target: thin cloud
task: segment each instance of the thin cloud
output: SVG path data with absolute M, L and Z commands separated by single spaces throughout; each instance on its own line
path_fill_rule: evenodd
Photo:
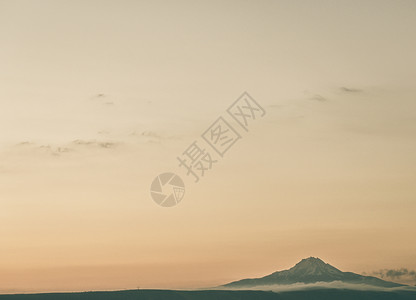
M 352 88 L 347 87 L 344 86 L 339 88 L 342 92 L 349 93 L 360 93 L 364 91 L 362 89 Z
M 95 101 L 96 102 L 106 106 L 111 106 L 115 105 L 115 103 L 109 95 L 103 93 L 99 93 L 91 97 L 90 98 L 90 99 Z
M 15 147 L 19 148 L 25 151 L 29 151 L 33 152 L 42 153 L 54 156 L 59 156 L 59 155 L 73 151 L 74 150 L 66 146 L 52 146 L 48 144 L 38 144 L 34 142 L 26 141 L 24 141 L 19 143 L 15 144 Z
M 107 149 L 116 147 L 119 143 L 106 141 L 89 140 L 85 140 L 77 139 L 79 140 L 75 140 L 71 143 L 73 144 L 81 146 L 85 146 L 97 148 L 105 148 Z
M 107 95 L 102 93 L 99 93 L 95 95 L 94 94 L 93 98 L 103 98 L 107 97 Z
M 42 150 L 54 156 L 58 156 L 64 153 L 67 153 L 73 151 L 71 148 L 65 147 L 55 147 L 48 145 L 42 145 L 37 148 L 41 150 Z
M 367 290 L 378 291 L 386 291 L 409 290 L 413 291 L 416 289 L 414 287 L 408 286 L 389 288 L 385 287 L 381 287 L 365 284 L 361 284 L 347 283 L 340 281 L 333 281 L 331 282 L 302 283 L 297 283 L 286 285 L 269 285 L 252 287 L 232 288 L 227 288 L 223 287 L 214 289 L 229 290 L 258 290 L 278 292 L 303 290 L 318 289 L 326 288 L 331 289 L 339 289 L 358 290 L 369 291 Z
M 7 152 L 7 150 L 0 154 L 8 155 L 10 157 L 30 157 L 65 157 L 68 155 L 72 155 L 72 153 L 82 153 L 85 151 L 94 151 L 94 149 L 103 149 L 103 151 L 115 148 L 122 143 L 113 141 L 105 140 L 85 140 L 80 139 L 65 143 L 59 144 L 43 144 L 35 142 L 28 141 L 24 141 L 14 144 Z
M 153 131 L 144 131 L 140 134 L 143 136 L 155 138 L 160 139 L 164 138 L 159 134 Z
M 134 131 L 129 135 L 135 137 L 144 138 L 148 141 L 146 142 L 158 143 L 164 140 L 170 140 L 181 139 L 181 136 L 177 135 L 167 135 L 150 130 L 140 132 Z
M 321 95 L 317 94 L 313 96 L 309 99 L 312 100 L 321 102 L 325 102 L 329 100 Z
M 22 141 L 24 142 L 17 143 L 15 146 L 19 147 L 22 146 L 31 146 L 35 144 L 35 143 L 28 141 Z
M 399 269 L 385 269 L 373 272 L 372 274 L 376 276 L 378 276 L 382 278 L 393 279 L 402 279 L 405 277 L 408 279 L 416 280 L 416 271 L 414 270 L 409 270 L 406 268 L 403 268 Z

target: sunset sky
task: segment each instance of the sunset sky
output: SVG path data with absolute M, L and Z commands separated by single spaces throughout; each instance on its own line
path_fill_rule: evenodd
M 0 292 L 57 291 L 134 288 L 189 288 L 214 286 L 242 278 L 262 276 L 292 266 L 302 258 L 316 256 L 344 271 L 370 274 L 381 269 L 416 268 L 416 84 L 416 1 L 253 1 L 198 1 L 0 0 L 0 236 Z M 248 133 L 237 127 L 242 137 L 196 184 L 178 164 L 177 157 L 195 140 L 201 141 L 201 135 L 245 90 L 266 110 L 266 115 L 252 123 Z M 186 192 L 182 202 L 171 208 L 160 207 L 151 199 L 149 188 L 156 175 L 167 171 L 177 173 L 185 182 Z M 416 284 L 416 278 L 407 278 L 407 283 Z

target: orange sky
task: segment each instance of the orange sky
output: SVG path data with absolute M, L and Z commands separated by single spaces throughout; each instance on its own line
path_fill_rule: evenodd
M 0 292 L 49 291 L 136 288 L 187 288 L 211 286 L 246 277 L 262 276 L 277 270 L 291 267 L 302 258 L 316 256 L 344 271 L 365 272 L 404 267 L 416 270 L 415 195 L 416 105 L 414 99 L 415 57 L 415 3 L 411 1 L 260 1 L 176 1 L 0 1 L 0 124 L 3 129 L 0 141 Z M 249 132 L 240 131 L 242 138 L 196 185 L 175 159 L 215 121 L 243 91 L 247 91 L 266 109 L 266 115 L 251 125 Z M 166 171 L 175 172 L 185 181 L 186 193 L 181 203 L 173 208 L 162 208 L 152 201 L 149 190 L 153 177 Z

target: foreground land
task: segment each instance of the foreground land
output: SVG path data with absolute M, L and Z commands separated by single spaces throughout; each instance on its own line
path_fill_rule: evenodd
M 155 300 L 219 300 L 316 300 L 345 300 L 349 299 L 360 300 L 403 300 L 416 300 L 416 292 L 406 291 L 391 291 L 387 292 L 377 291 L 362 291 L 334 289 L 313 289 L 315 290 L 291 291 L 281 292 L 277 293 L 264 291 L 188 291 L 162 290 L 139 290 L 100 292 L 66 293 L 30 294 L 0 295 L 0 300 L 85 300 L 128 300 L 132 299 Z

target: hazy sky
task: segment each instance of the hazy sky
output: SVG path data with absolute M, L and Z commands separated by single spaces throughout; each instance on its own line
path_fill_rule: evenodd
M 416 58 L 416 1 L 55 1 L 0 1 L 0 243 L 0 292 L 19 291 L 117 289 L 141 287 L 184 288 L 211 286 L 246 277 L 261 276 L 293 265 L 302 258 L 315 255 L 343 270 L 360 273 L 400 267 L 416 270 L 416 155 Z M 248 91 L 267 111 L 265 117 L 256 121 L 244 136 L 196 185 L 175 160 L 244 91 Z M 180 205 L 163 209 L 152 201 L 149 190 L 153 177 L 165 171 L 175 172 L 185 180 L 186 194 Z

